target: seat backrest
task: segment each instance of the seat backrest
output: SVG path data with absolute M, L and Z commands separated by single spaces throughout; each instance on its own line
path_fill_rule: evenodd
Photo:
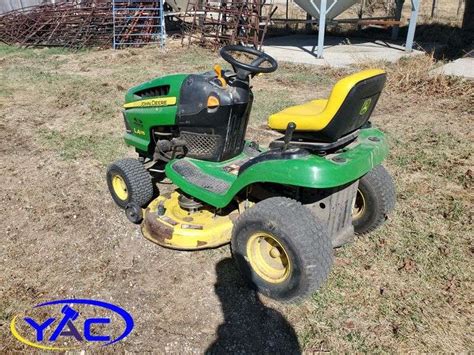
M 319 137 L 330 142 L 334 141 L 358 129 L 367 123 L 383 89 L 386 79 L 386 74 L 383 70 L 377 69 L 371 69 L 362 71 L 341 79 L 334 87 L 328 100 L 326 110 L 333 112 L 333 118 L 321 131 L 317 132 Z

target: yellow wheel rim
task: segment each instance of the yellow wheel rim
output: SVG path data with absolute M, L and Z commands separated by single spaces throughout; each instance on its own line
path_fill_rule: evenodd
M 112 178 L 112 185 L 114 192 L 119 199 L 124 201 L 127 200 L 128 196 L 128 190 L 125 181 L 122 176 L 118 175 L 114 175 Z
M 259 275 L 263 279 L 268 282 L 276 284 L 284 281 L 289 277 L 291 270 L 291 264 L 287 253 L 280 242 L 273 235 L 263 232 L 257 232 L 250 237 L 247 243 L 247 255 L 249 263 L 255 273 Z
M 364 213 L 366 208 L 366 204 L 365 199 L 363 195 L 359 189 L 358 188 L 352 211 L 352 219 L 355 220 L 359 219 Z

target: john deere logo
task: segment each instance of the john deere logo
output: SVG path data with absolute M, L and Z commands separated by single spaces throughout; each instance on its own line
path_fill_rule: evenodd
M 369 98 L 365 100 L 360 110 L 359 115 L 364 115 L 369 110 L 371 103 L 372 100 L 373 99 Z
M 167 98 L 155 99 L 148 99 L 136 101 L 124 104 L 123 108 L 127 109 L 130 108 L 159 107 L 176 105 L 177 99 L 176 97 L 165 97 Z

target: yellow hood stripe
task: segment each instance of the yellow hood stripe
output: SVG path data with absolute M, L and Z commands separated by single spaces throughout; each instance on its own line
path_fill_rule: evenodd
M 158 107 L 175 105 L 177 101 L 177 97 L 166 97 L 164 98 L 155 98 L 142 100 L 133 102 L 127 103 L 122 106 L 126 109 L 128 108 L 147 107 Z

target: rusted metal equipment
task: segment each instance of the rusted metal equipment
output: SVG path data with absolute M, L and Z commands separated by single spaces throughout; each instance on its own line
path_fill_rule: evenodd
M 10 44 L 17 44 L 27 46 L 54 46 L 76 48 L 95 46 L 110 46 L 112 38 L 112 15 L 109 2 L 90 1 L 86 2 L 75 0 L 75 1 L 47 4 L 20 9 L 7 13 L 0 17 L 0 41 Z
M 114 12 L 114 7 L 111 0 L 69 0 L 19 9 L 0 15 L 0 41 L 9 44 L 16 44 L 24 46 L 53 46 L 79 49 L 85 47 L 109 47 L 120 48 L 128 45 L 139 46 L 151 43 L 164 43 L 163 0 L 113 0 L 120 3 L 118 11 Z
M 235 44 L 252 45 L 256 48 L 260 48 L 264 38 L 270 18 L 273 12 L 273 4 L 267 4 L 261 0 L 223 0 L 219 1 L 211 0 L 189 0 L 185 13 L 181 18 L 183 29 L 183 38 L 182 43 L 190 44 L 196 42 L 204 46 L 209 47 L 217 48 L 227 44 Z

